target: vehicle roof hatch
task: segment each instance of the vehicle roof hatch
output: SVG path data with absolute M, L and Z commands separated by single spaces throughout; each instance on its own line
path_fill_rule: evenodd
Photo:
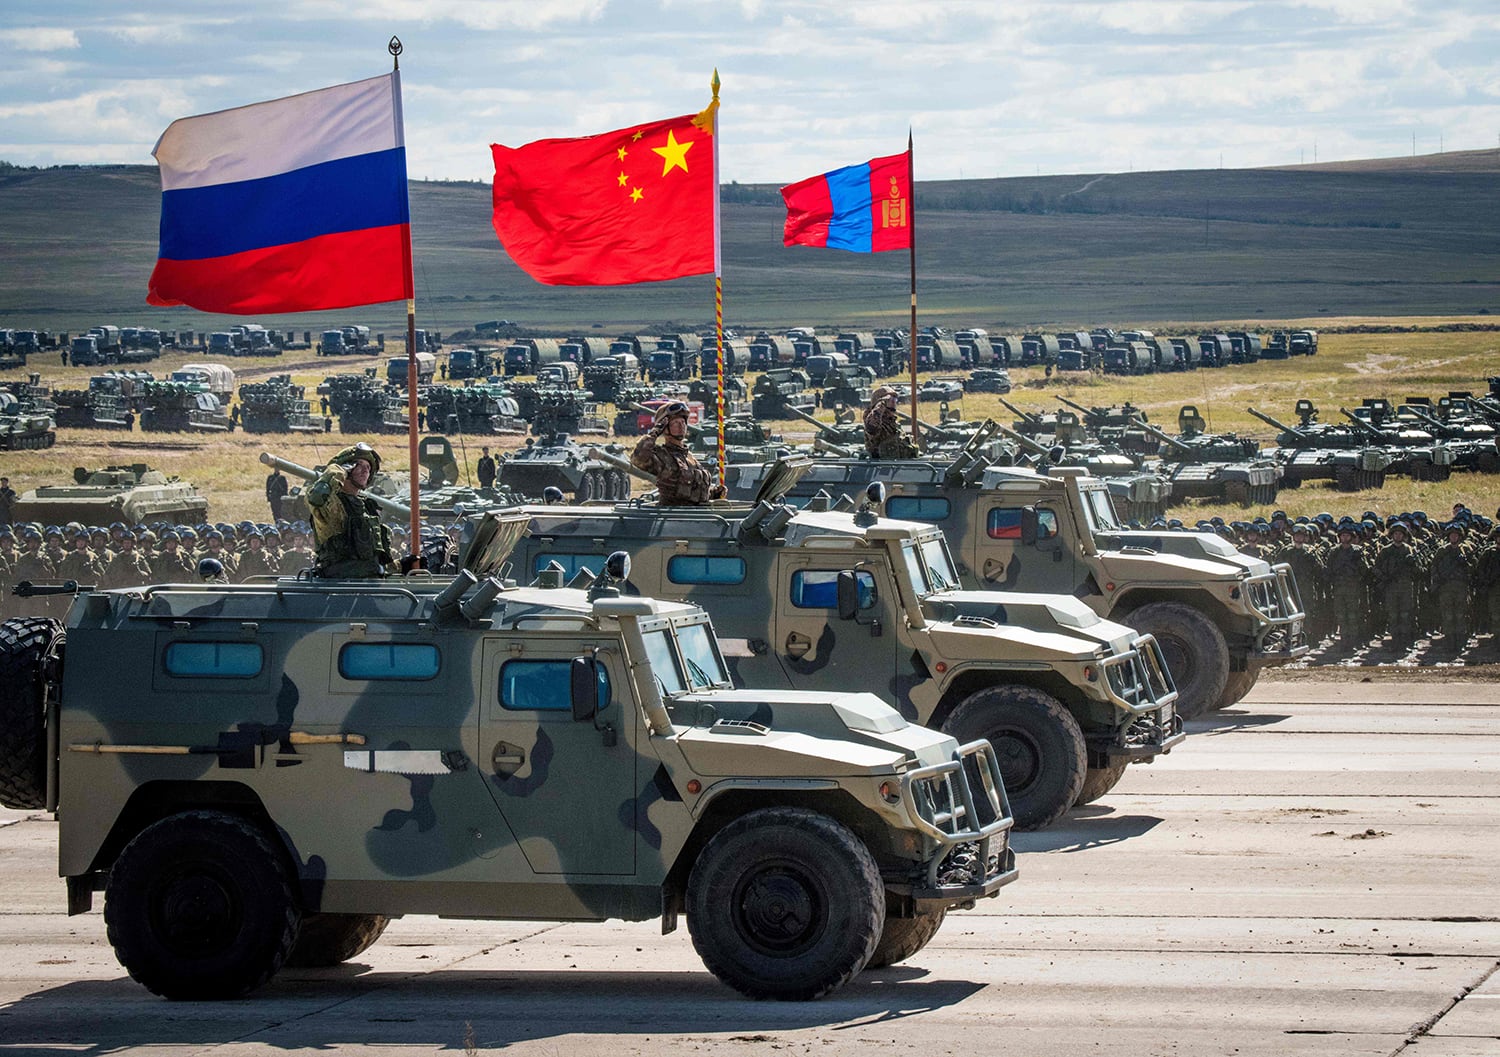
M 494 512 L 486 513 L 476 529 L 463 557 L 462 568 L 469 570 L 482 580 L 497 573 L 520 540 L 527 534 L 530 516 L 522 511 L 500 513 Z
M 763 501 L 774 504 L 779 502 L 800 480 L 812 468 L 813 460 L 806 457 L 781 458 L 767 466 L 756 494 L 750 504 L 753 506 Z

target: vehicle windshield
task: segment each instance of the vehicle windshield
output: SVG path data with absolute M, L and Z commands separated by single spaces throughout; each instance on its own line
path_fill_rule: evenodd
M 921 555 L 927 570 L 928 583 L 933 591 L 942 591 L 956 589 L 959 585 L 959 579 L 944 539 L 940 536 L 934 536 L 923 541 L 920 547 Z
M 677 662 L 676 655 L 669 633 L 664 629 L 644 634 L 647 656 L 651 665 L 653 673 L 664 696 L 683 692 L 686 688 Z
M 1082 489 L 1083 506 L 1092 533 L 1123 531 L 1123 527 L 1117 518 L 1106 490 L 1101 488 Z
M 918 598 L 924 597 L 932 591 L 926 576 L 926 572 L 917 554 L 917 549 L 914 541 L 909 541 L 902 544 L 901 551 L 908 575 Z
M 708 623 L 678 626 L 678 641 L 687 670 L 688 680 L 693 689 L 704 689 L 730 682 Z

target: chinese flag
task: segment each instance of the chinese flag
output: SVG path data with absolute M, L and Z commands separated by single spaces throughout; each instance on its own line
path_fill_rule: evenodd
M 553 285 L 614 285 L 664 280 L 714 271 L 714 215 L 716 188 L 712 108 L 699 114 L 672 118 L 584 138 L 541 140 L 515 148 L 494 144 L 493 227 L 510 257 L 538 282 Z

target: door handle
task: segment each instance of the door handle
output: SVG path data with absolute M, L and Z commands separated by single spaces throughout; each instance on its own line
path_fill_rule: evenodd
M 791 659 L 800 660 L 808 653 L 812 645 L 811 639 L 806 636 L 794 631 L 789 634 L 785 642 L 785 652 Z
M 525 764 L 525 752 L 523 748 L 502 741 L 497 743 L 492 753 L 492 766 L 493 770 L 509 775 Z

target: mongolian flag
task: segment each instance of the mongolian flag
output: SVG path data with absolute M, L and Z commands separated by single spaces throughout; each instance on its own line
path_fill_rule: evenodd
M 413 298 L 407 177 L 398 72 L 226 111 L 178 119 L 167 128 L 154 149 L 163 188 L 159 257 L 149 282 L 147 302 L 156 305 L 187 305 L 203 311 L 250 314 L 331 309 Z
M 834 248 L 857 252 L 878 252 L 911 247 L 911 220 L 910 151 L 838 169 L 791 184 L 780 189 L 787 208 L 784 236 L 784 244 Z
M 516 148 L 492 144 L 494 168 L 492 224 L 508 255 L 537 282 L 553 285 L 615 285 L 665 280 L 715 271 L 715 212 L 717 193 L 712 106 L 706 111 L 581 138 L 540 140 Z

